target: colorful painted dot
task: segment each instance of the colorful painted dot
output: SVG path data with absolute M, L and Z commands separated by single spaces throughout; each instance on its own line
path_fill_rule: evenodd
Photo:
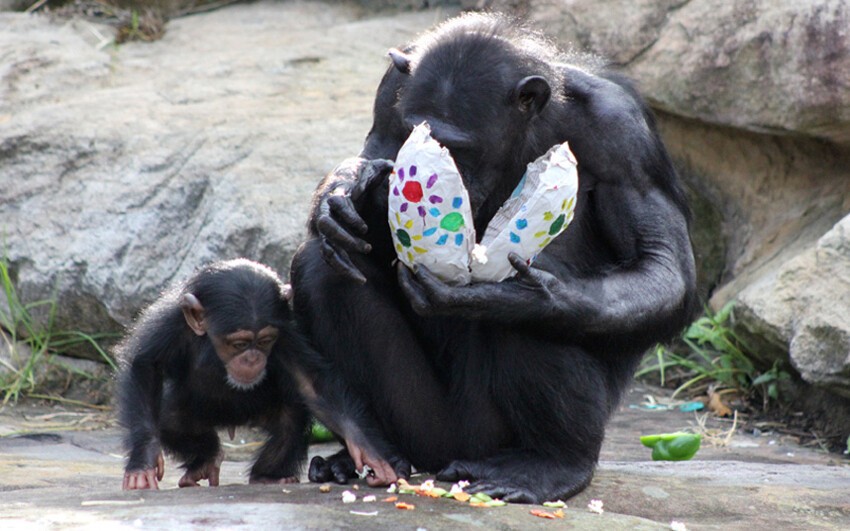
M 437 245 L 444 245 L 446 242 L 448 238 L 448 234 L 444 234 L 440 236 L 436 242 Z
M 418 206 L 417 210 L 418 210 L 419 215 L 424 218 L 426 214 L 426 211 L 424 207 L 422 206 Z
M 393 187 L 393 195 L 397 196 L 399 195 L 399 191 L 397 187 Z
M 408 208 L 408 203 L 402 203 L 402 204 L 399 208 L 400 212 L 406 212 Z
M 420 201 L 423 196 L 423 191 L 420 183 L 416 181 L 408 181 L 403 188 L 402 193 L 407 200 L 415 203 Z
M 546 235 L 547 233 L 547 231 L 539 231 L 534 234 L 534 238 L 537 239 L 542 237 Z
M 437 231 L 437 227 L 432 227 L 427 229 L 423 232 L 423 236 L 428 237 L 432 235 Z
M 442 197 L 436 195 L 432 195 L 429 197 L 429 201 L 433 204 L 438 204 L 443 202 L 443 201 Z
M 553 219 L 554 218 L 554 214 L 552 212 L 548 211 L 543 214 L 543 218 L 545 221 L 549 221 Z
M 420 253 L 418 254 L 423 254 L 428 252 L 427 249 L 421 248 L 423 247 L 414 246 L 413 248 L 415 252 Z
M 456 212 L 451 212 L 444 217 L 440 222 L 440 227 L 451 232 L 457 232 L 460 228 L 464 226 L 464 222 L 463 217 L 460 213 Z
M 440 217 L 441 215 L 441 213 L 439 209 L 435 208 L 431 208 L 429 211 L 430 214 L 434 217 Z
M 410 174 L 411 178 L 415 176 L 417 172 L 417 168 L 415 165 L 411 165 L 409 169 Z
M 549 231 L 548 230 L 549 235 L 555 235 L 560 231 L 564 224 L 565 220 L 565 216 L 562 212 L 562 214 L 558 216 L 556 220 L 551 224 Z
M 396 235 L 400 243 L 405 247 L 411 247 L 411 241 L 410 237 L 408 233 L 402 229 L 398 229 L 396 232 Z
M 520 241 L 520 237 L 515 233 L 511 231 L 510 234 L 510 241 L 514 243 L 519 243 Z
M 521 218 L 522 219 L 517 219 L 516 223 L 516 227 L 518 230 L 522 230 L 526 228 L 528 226 L 528 222 L 527 219 Z
M 462 233 L 460 233 L 455 235 L 455 245 L 457 246 L 461 246 L 463 242 L 464 237 Z
M 400 168 L 397 173 L 400 182 L 404 180 L 405 176 L 404 169 L 402 168 Z
M 452 203 L 453 208 L 457 209 L 460 208 L 463 202 L 462 197 L 454 197 Z
M 429 189 L 435 184 L 438 178 L 437 174 L 432 174 L 429 178 L 425 186 Z

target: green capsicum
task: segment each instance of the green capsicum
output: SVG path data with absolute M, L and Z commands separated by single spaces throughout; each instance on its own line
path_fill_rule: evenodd
M 674 433 L 647 435 L 640 437 L 640 441 L 643 445 L 652 449 L 652 459 L 656 460 L 679 461 L 688 460 L 692 458 L 700 448 L 701 439 L 701 435 L 681 432 Z

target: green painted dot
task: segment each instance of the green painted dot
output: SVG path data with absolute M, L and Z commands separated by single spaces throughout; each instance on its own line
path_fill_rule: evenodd
M 565 214 L 560 214 L 555 220 L 550 227 L 548 231 L 549 235 L 554 235 L 558 233 L 564 225 L 565 219 Z
M 400 243 L 405 247 L 411 247 L 411 239 L 408 233 L 401 229 L 396 230 L 396 235 Z
M 457 212 L 453 212 L 446 215 L 440 222 L 440 227 L 445 230 L 452 232 L 458 231 L 464 224 L 463 216 Z

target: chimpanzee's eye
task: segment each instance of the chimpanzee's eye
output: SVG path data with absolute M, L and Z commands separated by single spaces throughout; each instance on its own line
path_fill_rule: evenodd
M 233 341 L 235 342 L 231 342 L 231 347 L 237 350 L 241 351 L 246 349 L 249 345 L 249 343 L 245 341 Z

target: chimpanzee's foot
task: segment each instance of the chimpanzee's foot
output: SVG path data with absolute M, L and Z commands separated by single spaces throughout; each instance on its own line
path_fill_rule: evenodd
M 220 468 L 221 464 L 224 458 L 224 452 L 219 452 L 216 457 L 198 467 L 187 470 L 185 474 L 179 480 L 178 485 L 180 488 L 189 487 L 195 487 L 199 486 L 199 481 L 204 480 L 208 481 L 209 486 L 219 486 Z
M 322 483 L 330 481 L 334 481 L 339 484 L 347 484 L 349 479 L 357 476 L 355 465 L 353 460 L 349 454 L 347 449 L 343 449 L 337 453 L 327 458 L 316 456 L 311 460 L 308 472 L 308 477 L 311 482 Z
M 359 466 L 347 448 L 327 458 L 317 456 L 313 458 L 309 466 L 308 477 L 310 481 L 319 483 L 331 481 L 341 484 L 346 484 L 352 478 L 359 477 L 358 470 L 366 471 L 365 479 L 369 485 L 374 487 L 388 485 L 396 481 L 400 478 L 409 478 L 411 473 L 411 465 L 406 459 L 399 457 L 393 457 L 386 461 L 381 459 L 375 459 L 363 453 L 362 449 L 354 445 L 348 445 L 356 448 L 360 462 Z
M 249 484 L 290 484 L 299 483 L 300 479 L 294 476 L 279 478 L 274 478 L 262 476 L 257 477 L 249 477 Z
M 547 501 L 564 500 L 584 490 L 589 484 L 593 474 L 594 462 L 579 464 L 567 465 L 526 453 L 514 453 L 501 455 L 478 461 L 454 461 L 437 474 L 437 480 L 455 482 L 461 480 L 470 480 L 470 484 L 465 490 L 471 494 L 481 492 L 508 502 L 519 503 L 541 503 Z

